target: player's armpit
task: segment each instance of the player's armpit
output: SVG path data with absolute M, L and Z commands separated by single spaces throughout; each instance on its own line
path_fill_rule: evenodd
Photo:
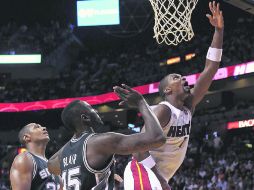
M 10 178 L 12 190 L 30 190 L 33 176 L 33 162 L 31 157 L 25 152 L 25 153 L 20 154 L 15 158 L 11 167 L 10 174 Z

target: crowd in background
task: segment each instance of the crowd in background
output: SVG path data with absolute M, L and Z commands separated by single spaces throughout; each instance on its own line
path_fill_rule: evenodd
M 48 26 L 42 25 L 38 23 L 31 26 L 25 25 L 20 25 L 14 22 L 9 22 L 8 24 L 0 26 L 0 37 L 1 41 L 0 50 L 1 54 L 11 54 L 9 55 L 18 54 L 34 54 L 36 53 L 46 55 L 53 51 L 60 44 L 66 39 L 68 35 L 72 30 L 70 27 L 65 26 L 65 27 L 61 26 L 58 21 L 51 20 Z
M 10 147 L 12 147 L 12 145 L 7 144 L 0 142 L 0 174 L 0 190 L 9 190 L 10 188 L 9 173 L 10 169 L 10 165 L 11 163 L 4 157 L 9 154 L 10 154 Z M 14 147 L 17 147 L 17 143 L 16 146 Z
M 107 92 L 112 91 L 112 87 L 117 84 L 126 83 L 132 86 L 136 86 L 159 81 L 164 76 L 169 73 L 178 73 L 185 75 L 201 72 L 204 67 L 205 57 L 208 48 L 211 42 L 212 32 L 196 32 L 194 39 L 190 42 L 181 44 L 176 47 L 158 46 L 153 38 L 150 35 L 147 40 L 133 41 L 128 39 L 125 44 L 112 43 L 111 46 L 96 50 L 97 49 L 91 47 L 101 45 L 96 43 L 90 46 L 88 42 L 81 48 L 79 57 L 66 67 L 53 79 L 15 80 L 9 78 L 1 79 L 0 98 L 0 102 L 19 102 L 52 99 L 70 97 L 76 97 L 101 94 Z M 59 22 L 52 22 L 50 27 L 43 27 L 39 25 L 32 27 L 22 26 L 18 27 L 14 24 L 10 24 L 2 28 L 0 34 L 9 46 L 6 47 L 12 47 L 18 52 L 19 46 L 27 46 L 27 48 L 35 52 L 50 52 L 65 38 L 68 33 L 73 30 L 68 27 L 61 27 Z M 254 16 L 247 18 L 239 18 L 234 26 L 229 27 L 225 29 L 225 38 L 222 62 L 221 67 L 225 66 L 239 64 L 243 62 L 252 61 L 254 56 L 254 51 L 252 47 L 254 40 L 252 23 L 254 22 Z M 165 63 L 168 58 L 179 56 L 183 59 L 187 53 L 195 53 L 196 57 L 189 61 L 182 61 L 178 64 L 169 66 L 160 66 L 160 63 Z M 12 45 L 11 41 L 16 42 Z M 28 41 L 26 38 L 32 38 Z
M 174 190 L 206 190 L 210 189 L 217 190 L 252 190 L 254 187 L 253 158 L 253 144 L 254 140 L 253 135 L 253 130 L 244 130 L 240 133 L 234 134 L 229 132 L 222 140 L 218 135 L 208 138 L 192 140 L 191 141 L 188 148 L 188 153 L 184 162 L 180 169 L 170 182 Z

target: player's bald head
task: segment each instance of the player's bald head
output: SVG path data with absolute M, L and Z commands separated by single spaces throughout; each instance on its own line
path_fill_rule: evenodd
M 33 125 L 33 123 L 29 123 L 31 124 L 28 124 L 23 127 L 22 128 L 19 132 L 18 136 L 19 140 L 20 143 L 24 145 L 26 144 L 25 139 L 24 141 L 24 136 L 30 132 L 30 129 Z
M 103 123 L 100 117 L 97 113 L 91 106 L 91 105 L 84 101 L 76 100 L 74 100 L 65 107 L 61 114 L 62 120 L 66 129 L 69 130 L 74 133 L 81 130 L 91 130 L 91 128 L 99 126 L 103 124 Z
M 87 103 L 83 101 L 79 100 L 74 100 L 66 106 L 62 112 L 61 117 L 65 127 L 73 132 L 77 130 L 80 126 L 80 121 L 82 113 L 85 113 L 92 109 L 92 107 Z
M 164 98 L 165 98 L 165 93 L 164 91 L 166 87 L 170 85 L 170 81 L 172 80 L 173 76 L 178 75 L 180 74 L 173 73 L 171 74 L 170 74 L 166 76 L 160 81 L 159 88 L 159 92 L 161 97 Z

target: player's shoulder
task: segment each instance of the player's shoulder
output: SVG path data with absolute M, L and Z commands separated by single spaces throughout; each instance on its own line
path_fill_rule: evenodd
M 15 157 L 15 158 L 13 162 L 12 167 L 13 168 L 24 170 L 28 170 L 33 169 L 33 162 L 32 158 L 30 154 L 26 152 L 24 152 L 19 154 Z
M 24 152 L 19 154 L 15 157 L 14 162 L 18 163 L 31 162 L 32 162 L 32 158 L 30 154 L 28 152 Z
M 163 114 L 170 114 L 171 112 L 171 111 L 170 107 L 165 104 L 159 104 L 151 106 L 151 108 L 156 115 L 158 113 Z
M 155 105 L 152 109 L 154 113 L 158 119 L 163 129 L 170 121 L 171 117 L 171 111 L 170 107 L 164 104 L 159 104 Z

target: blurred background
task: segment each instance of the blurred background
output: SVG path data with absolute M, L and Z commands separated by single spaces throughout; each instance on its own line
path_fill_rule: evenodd
M 127 134 L 139 132 L 143 124 L 142 116 L 137 111 L 118 106 L 118 101 L 112 93 L 112 86 L 124 83 L 139 89 L 144 95 L 151 106 L 161 101 L 158 92 L 158 82 L 166 75 L 174 72 L 186 76 L 190 84 L 194 84 L 199 73 L 203 70 L 207 51 L 212 39 L 213 29 L 210 25 L 205 15 L 209 12 L 207 0 L 199 1 L 192 17 L 192 23 L 195 36 L 190 42 L 184 42 L 177 46 L 158 45 L 153 37 L 154 13 L 148 0 L 95 0 L 85 1 L 57 0 L 11 0 L 1 2 L 0 11 L 0 141 L 0 190 L 10 190 L 9 171 L 14 156 L 23 151 L 18 141 L 17 136 L 19 129 L 28 123 L 35 122 L 47 127 L 51 140 L 47 149 L 48 158 L 72 137 L 63 127 L 60 116 L 63 107 L 73 98 L 85 99 L 98 110 L 106 125 L 99 132 L 115 131 Z M 254 131 L 254 23 L 253 8 L 254 2 L 250 0 L 220 1 L 225 21 L 225 33 L 221 68 L 215 77 L 209 92 L 197 108 L 193 119 L 191 137 L 187 155 L 183 164 L 174 177 L 169 183 L 173 190 L 203 190 L 207 189 L 226 190 L 254 190 L 253 155 Z M 131 156 L 116 156 L 116 173 L 123 177 L 123 171 Z M 101 11 L 98 17 L 92 15 L 97 11 Z M 123 189 L 119 183 L 117 189 Z

